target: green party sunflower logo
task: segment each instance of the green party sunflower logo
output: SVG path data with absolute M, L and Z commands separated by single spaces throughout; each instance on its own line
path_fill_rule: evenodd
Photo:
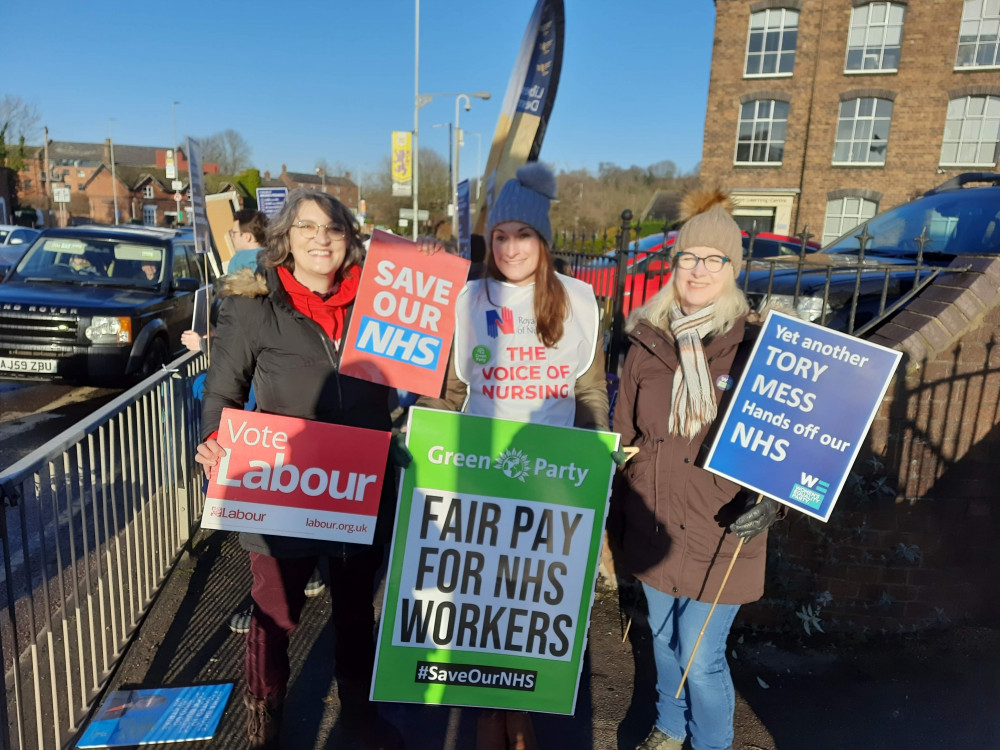
M 530 465 L 530 461 L 527 455 L 516 449 L 508 449 L 498 456 L 494 463 L 494 467 L 502 471 L 507 477 L 524 482 L 529 472 Z

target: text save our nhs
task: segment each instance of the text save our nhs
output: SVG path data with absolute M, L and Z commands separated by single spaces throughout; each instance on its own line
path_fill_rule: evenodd
M 356 348 L 360 351 L 420 367 L 433 370 L 437 368 L 441 353 L 443 340 L 440 338 L 365 315 L 362 318 Z

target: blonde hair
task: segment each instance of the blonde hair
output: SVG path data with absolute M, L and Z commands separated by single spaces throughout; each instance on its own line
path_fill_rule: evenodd
M 731 330 L 737 320 L 750 312 L 749 304 L 742 290 L 737 287 L 735 275 L 726 272 L 723 283 L 723 288 L 714 304 L 711 319 L 712 325 L 707 338 L 724 334 Z M 642 319 L 665 331 L 669 331 L 669 311 L 678 300 L 675 283 L 676 274 L 671 274 L 667 284 L 642 306 L 632 311 L 626 323 L 625 331 L 630 332 Z

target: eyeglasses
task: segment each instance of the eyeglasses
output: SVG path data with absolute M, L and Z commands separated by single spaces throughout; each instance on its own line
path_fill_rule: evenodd
M 694 270 L 700 261 L 709 273 L 719 273 L 730 260 L 728 257 L 720 255 L 713 255 L 702 258 L 692 253 L 682 251 L 677 253 L 675 257 L 676 265 L 680 268 L 686 270 Z
M 345 227 L 339 224 L 332 222 L 328 224 L 318 224 L 312 221 L 301 220 L 296 222 L 292 225 L 300 230 L 304 238 L 309 239 L 315 238 L 318 234 L 320 229 L 326 230 L 327 235 L 332 239 L 337 240 L 346 238 L 347 231 Z
M 234 230 L 229 230 L 228 233 L 231 238 L 234 238 L 242 234 L 242 232 Z

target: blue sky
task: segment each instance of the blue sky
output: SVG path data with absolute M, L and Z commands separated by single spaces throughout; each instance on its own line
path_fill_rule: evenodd
M 3 13 L 7 28 L 34 29 L 43 48 L 6 57 L 3 90 L 35 105 L 54 140 L 102 142 L 112 128 L 116 144 L 167 145 L 172 139 L 172 102 L 176 101 L 177 136 L 210 134 L 230 127 L 240 132 L 251 146 L 253 164 L 276 175 L 286 162 L 290 171 L 310 171 L 320 157 L 363 176 L 379 170 L 389 151 L 391 130 L 412 130 L 414 81 L 414 0 L 366 0 L 362 2 L 263 2 L 149 3 L 102 0 L 44 0 L 40 3 L 8 3 Z M 701 160 L 715 5 L 709 0 L 566 0 L 566 30 L 562 77 L 540 157 L 558 170 L 587 168 L 595 173 L 600 162 L 645 166 L 668 158 L 688 172 Z M 420 93 L 490 91 L 490 101 L 473 100 L 472 110 L 459 116 L 462 129 L 482 133 L 484 164 L 515 58 L 536 0 L 420 0 Z M 431 126 L 455 119 L 455 97 L 439 97 L 420 110 L 420 146 L 447 156 L 448 128 Z M 460 157 L 462 179 L 476 172 L 476 137 L 468 134 Z

